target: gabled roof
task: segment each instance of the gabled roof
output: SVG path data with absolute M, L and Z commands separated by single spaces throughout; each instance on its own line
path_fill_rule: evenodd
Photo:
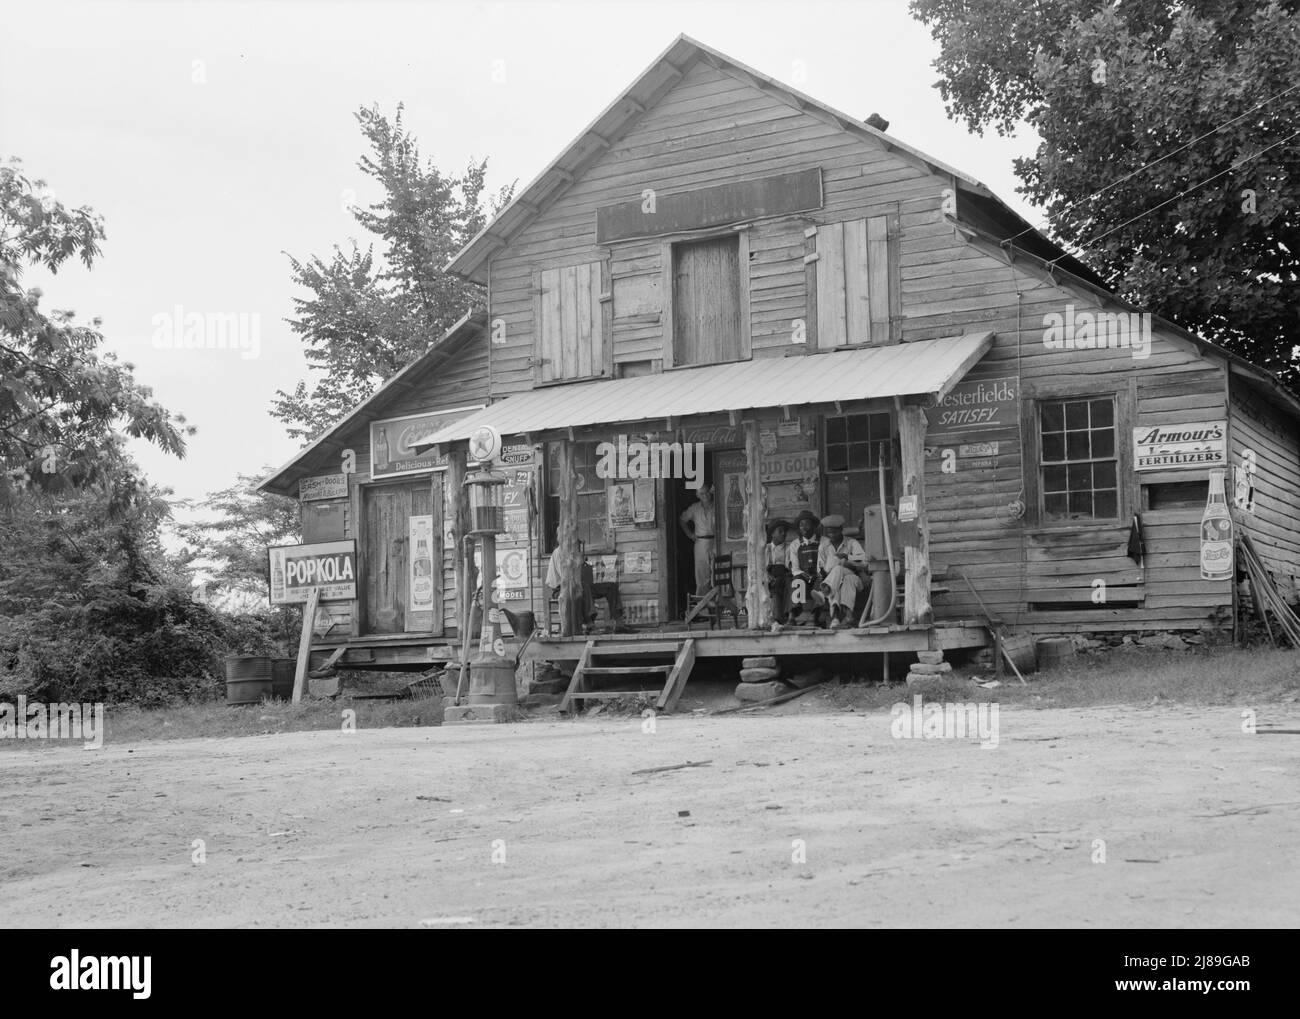
M 340 450 L 344 447 L 343 436 L 372 420 L 382 417 L 382 409 L 407 394 L 421 375 L 447 361 L 473 338 L 483 335 L 487 321 L 486 311 L 478 310 L 469 312 L 430 345 L 426 352 L 389 378 L 367 399 L 287 462 L 258 483 L 257 490 L 291 497 L 300 479 L 320 469 L 311 465 L 320 453 L 330 450 Z
M 692 64 L 701 60 L 712 66 L 722 67 L 750 81 L 755 87 L 841 129 L 872 140 L 935 173 L 951 177 L 961 191 L 985 200 L 980 204 L 986 216 L 991 215 L 1007 227 L 1009 234 L 1034 229 L 979 181 L 868 124 L 819 101 L 683 34 L 679 37 L 603 111 L 469 243 L 444 266 L 445 271 L 486 283 L 486 265 L 494 252 L 505 245 L 546 208 L 602 154 L 629 131 L 635 122 L 681 79 Z M 1071 263 L 1072 271 L 1090 277 L 1090 271 L 1035 230 L 1036 242 L 1021 240 L 1021 248 L 1034 242 Z

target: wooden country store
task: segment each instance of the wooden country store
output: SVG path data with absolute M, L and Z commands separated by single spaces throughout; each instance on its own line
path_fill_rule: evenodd
M 705 657 L 901 654 L 988 645 L 991 619 L 1013 633 L 1232 631 L 1236 584 L 1232 568 L 1203 577 L 1203 526 L 1214 471 L 1226 471 L 1225 503 L 1237 534 L 1248 534 L 1278 589 L 1293 597 L 1300 568 L 1300 403 L 1263 370 L 1116 299 L 1090 271 L 1033 229 L 978 182 L 884 132 L 681 36 L 446 267 L 486 286 L 487 304 L 261 486 L 303 500 L 304 541 L 358 540 L 358 600 L 327 606 L 337 619 L 313 649 L 347 648 L 342 665 L 407 667 L 454 656 L 461 619 L 458 545 L 468 437 L 485 424 L 503 436 L 507 527 L 496 552 L 504 605 L 533 612 L 541 632 L 529 656 L 570 663 L 602 654 L 602 646 Z M 772 517 L 842 514 L 872 555 L 880 557 L 882 476 L 899 592 L 896 608 L 872 627 L 772 631 L 765 585 L 749 581 Z M 604 451 L 655 445 L 699 451 L 701 477 L 715 487 L 714 552 L 732 557 L 741 625 L 687 625 L 694 554 L 678 520 L 696 498 L 686 479 L 599 468 Z M 432 600 L 411 608 L 411 519 L 428 517 L 442 553 Z M 582 562 L 596 583 L 597 633 L 583 632 Z M 345 450 L 355 454 L 354 472 L 338 478 Z

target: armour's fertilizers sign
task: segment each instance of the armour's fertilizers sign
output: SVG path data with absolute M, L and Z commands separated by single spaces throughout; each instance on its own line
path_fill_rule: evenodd
M 356 539 L 337 541 L 269 548 L 270 601 L 275 605 L 306 603 L 311 588 L 319 588 L 322 601 L 343 601 L 357 599 Z
M 1135 471 L 1220 467 L 1226 466 L 1226 420 L 1180 424 L 1146 426 L 1133 429 Z

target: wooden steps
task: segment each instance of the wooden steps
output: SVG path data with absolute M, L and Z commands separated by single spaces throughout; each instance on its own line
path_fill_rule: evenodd
M 561 712 L 572 712 L 576 703 L 586 700 L 612 700 L 640 693 L 657 692 L 655 711 L 671 712 L 687 681 L 695 661 L 695 642 L 693 638 L 671 641 L 620 642 L 614 639 L 593 638 L 587 641 L 559 708 Z M 627 679 L 642 677 L 653 681 L 654 689 L 591 689 L 591 680 L 599 676 L 621 677 Z

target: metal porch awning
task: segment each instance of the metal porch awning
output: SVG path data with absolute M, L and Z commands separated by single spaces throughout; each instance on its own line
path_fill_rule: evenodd
M 944 338 L 791 357 L 779 357 L 671 370 L 653 375 L 552 386 L 513 395 L 457 421 L 422 440 L 425 447 L 467 439 L 478 427 L 491 426 L 504 436 L 540 433 L 555 429 L 636 422 L 700 414 L 899 397 L 945 396 L 992 346 L 993 333 L 988 331 Z

